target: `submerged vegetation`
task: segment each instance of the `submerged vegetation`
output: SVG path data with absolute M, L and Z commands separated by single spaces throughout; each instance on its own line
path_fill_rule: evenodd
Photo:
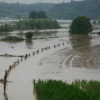
M 25 35 L 26 39 L 31 40 L 32 40 L 33 34 L 32 32 L 27 32 Z
M 5 38 L 0 39 L 2 40 L 0 41 L 4 41 L 13 42 L 20 42 L 24 40 L 23 38 L 14 36 L 9 36 Z
M 37 100 L 99 100 L 100 98 L 100 82 L 96 81 L 84 81 L 86 80 L 78 81 L 80 80 L 75 81 L 70 84 L 69 84 L 65 82 L 53 80 L 44 81 L 40 80 L 37 82 L 36 83 L 34 79 L 34 90 L 37 96 Z
M 43 19 L 31 19 L 19 20 L 19 21 L 7 24 L 0 25 L 0 32 L 7 32 L 17 30 L 31 30 L 36 29 L 34 30 L 39 29 L 55 29 L 60 28 L 60 26 L 56 20 L 52 19 L 45 19 L 41 18 Z

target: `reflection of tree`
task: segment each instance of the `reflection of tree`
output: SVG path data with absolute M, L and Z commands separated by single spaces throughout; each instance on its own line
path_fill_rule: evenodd
M 90 46 L 89 36 L 87 35 L 70 35 L 70 40 L 73 50 L 74 48 L 77 52 L 77 50 L 80 52 L 87 50 Z
M 28 49 L 32 49 L 33 47 L 33 41 L 31 40 L 26 40 L 25 42 Z
M 56 31 L 54 32 L 46 32 L 45 35 L 50 36 L 54 36 L 55 37 L 57 32 Z

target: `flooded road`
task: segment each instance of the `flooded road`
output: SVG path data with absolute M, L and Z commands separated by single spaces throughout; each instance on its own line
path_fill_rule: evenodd
M 86 62 L 89 57 L 94 57 L 95 53 L 95 47 L 98 52 L 99 50 L 99 46 L 96 46 L 100 44 L 100 36 L 96 35 L 84 36 L 69 36 L 68 31 L 67 29 L 62 29 L 55 34 L 52 36 L 57 36 L 57 34 L 64 37 L 54 38 L 49 38 L 41 39 L 30 41 L 26 41 L 19 43 L 10 43 L 0 42 L 0 55 L 3 54 L 22 55 L 30 54 L 27 59 L 23 58 L 21 62 L 21 57 L 0 57 L 0 65 L 1 63 L 0 72 L 0 79 L 3 79 L 5 74 L 5 70 L 9 70 L 9 66 L 11 65 L 19 59 L 19 63 L 15 66 L 10 69 L 9 74 L 7 78 L 7 83 L 5 88 L 1 82 L 0 85 L 0 100 L 36 100 L 35 98 L 33 86 L 33 79 L 53 79 L 71 82 L 74 80 L 78 79 L 83 80 L 81 79 L 92 80 L 100 80 L 100 70 L 99 66 L 97 67 L 91 67 L 91 65 L 88 65 L 88 62 L 93 63 L 90 58 L 90 61 Z M 10 47 L 14 46 L 14 48 Z M 95 54 L 98 55 L 98 54 L 99 53 Z M 36 51 L 39 50 L 38 52 Z

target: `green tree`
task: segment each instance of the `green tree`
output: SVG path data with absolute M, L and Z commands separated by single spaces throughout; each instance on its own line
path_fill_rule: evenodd
M 29 18 L 38 18 L 38 13 L 35 11 L 31 11 L 29 15 Z
M 41 18 L 47 18 L 47 16 L 45 12 L 41 11 L 38 12 L 38 17 Z
M 87 33 L 92 32 L 92 25 L 89 18 L 85 16 L 78 16 L 80 17 L 76 17 L 72 22 L 70 26 L 69 32 L 72 34 L 89 34 Z
M 44 11 L 40 11 L 36 12 L 37 11 L 31 11 L 29 15 L 29 18 L 34 18 L 32 19 L 41 18 L 47 18 L 47 16 L 45 12 Z
M 26 39 L 28 40 L 32 40 L 33 34 L 32 32 L 27 32 L 25 35 Z

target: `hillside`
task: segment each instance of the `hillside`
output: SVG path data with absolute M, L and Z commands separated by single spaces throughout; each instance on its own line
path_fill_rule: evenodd
M 100 19 L 100 0 L 85 0 L 83 1 L 75 1 L 67 3 L 61 3 L 57 4 L 49 3 L 41 3 L 31 4 L 27 4 L 11 3 L 12 4 L 6 3 L 2 3 L 1 1 L 0 6 L 0 17 L 10 17 L 17 18 L 24 17 L 28 17 L 30 11 L 35 11 L 42 10 L 46 12 L 48 16 L 52 18 L 63 19 L 71 19 L 77 16 L 78 16 L 82 15 L 87 16 L 93 19 Z
M 53 6 L 55 4 L 49 3 L 42 3 L 30 4 L 26 4 L 12 3 L 7 3 L 1 2 L 0 5 L 0 17 L 12 17 L 16 18 L 23 17 L 27 17 L 28 16 L 30 11 L 35 11 L 42 10 L 46 12 L 46 11 L 50 10 Z
M 76 1 L 68 3 L 57 4 L 55 5 L 54 6 L 51 10 L 51 16 L 56 18 L 67 19 L 65 18 L 70 19 L 78 16 L 82 16 L 80 15 L 84 16 L 88 16 L 93 19 L 98 18 L 100 18 L 100 1 L 98 0 L 87 0 L 83 1 Z

